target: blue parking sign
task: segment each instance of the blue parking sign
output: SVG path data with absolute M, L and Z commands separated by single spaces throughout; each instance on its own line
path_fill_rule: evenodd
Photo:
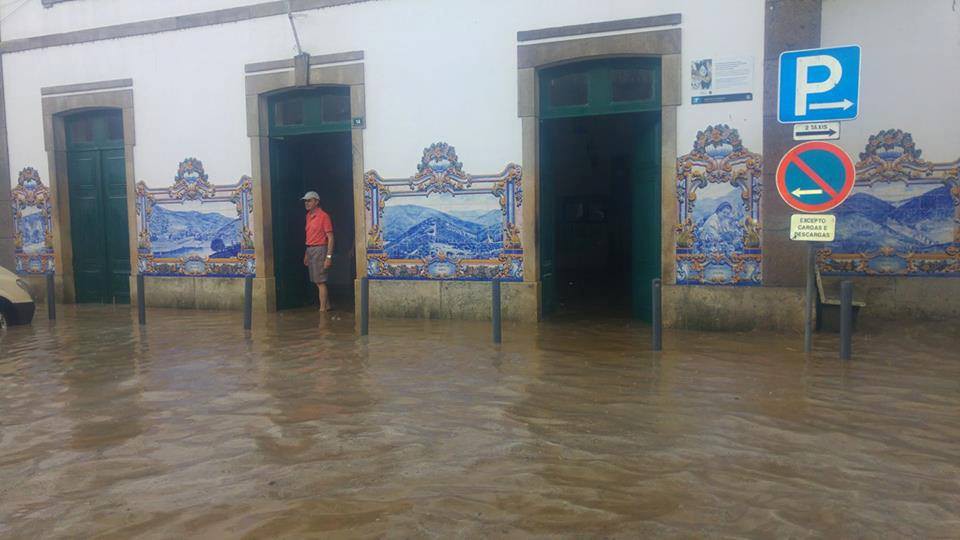
M 857 118 L 859 111 L 859 91 L 861 50 L 858 45 L 782 52 L 779 64 L 778 121 L 782 123 L 795 123 L 846 120 Z

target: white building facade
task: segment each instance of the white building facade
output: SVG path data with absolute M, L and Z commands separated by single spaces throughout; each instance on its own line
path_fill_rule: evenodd
M 244 277 L 253 275 L 255 304 L 264 311 L 297 307 L 310 292 L 302 268 L 302 190 L 317 190 L 334 220 L 338 245 L 330 285 L 351 302 L 361 277 L 370 277 L 373 315 L 464 318 L 489 317 L 489 281 L 503 280 L 506 317 L 533 322 L 554 311 L 618 303 L 615 313 L 647 316 L 650 279 L 663 279 L 666 321 L 673 326 L 728 328 L 800 328 L 805 247 L 787 239 L 790 210 L 777 198 L 772 179 L 779 159 L 792 144 L 789 127 L 776 123 L 776 59 L 783 50 L 858 43 L 863 51 L 861 114 L 843 126 L 839 143 L 858 163 L 859 210 L 840 216 L 840 243 L 822 248 L 818 261 L 823 276 L 850 276 L 865 296 L 864 315 L 956 317 L 960 290 L 960 106 L 952 95 L 960 80 L 960 15 L 949 1 L 815 1 L 447 0 L 170 0 L 27 0 L 0 13 L 4 147 L 0 202 L 13 210 L 0 212 L 0 263 L 31 277 L 55 270 L 58 296 L 67 302 L 135 302 L 137 274 L 144 274 L 147 305 L 232 309 L 241 306 Z M 893 40 L 891 34 L 929 37 Z

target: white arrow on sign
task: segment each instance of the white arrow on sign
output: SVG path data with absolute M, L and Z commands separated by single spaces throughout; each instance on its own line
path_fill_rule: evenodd
M 811 110 L 838 109 L 847 110 L 855 104 L 846 98 L 841 101 L 837 102 L 815 103 L 811 103 L 807 106 Z
M 822 195 L 824 190 L 818 189 L 803 189 L 797 188 L 791 192 L 794 196 L 799 197 L 806 195 Z

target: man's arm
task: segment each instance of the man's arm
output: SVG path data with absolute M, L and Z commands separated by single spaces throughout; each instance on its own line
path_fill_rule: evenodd
M 328 243 L 327 241 L 327 254 L 326 259 L 324 263 L 325 268 L 329 268 L 332 264 L 332 257 L 334 249 L 334 234 L 332 231 L 327 234 Z

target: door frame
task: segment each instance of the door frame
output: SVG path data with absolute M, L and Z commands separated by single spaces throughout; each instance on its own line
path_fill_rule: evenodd
M 255 251 L 257 262 L 253 301 L 256 309 L 271 312 L 277 311 L 272 227 L 271 168 L 269 126 L 269 98 L 278 93 L 319 86 L 350 86 L 351 119 L 361 118 L 360 125 L 352 124 L 351 131 L 356 273 L 358 279 L 366 275 L 366 241 L 363 200 L 363 127 L 365 123 L 364 54 L 361 50 L 320 56 L 300 55 L 292 59 L 246 64 L 245 73 L 247 132 L 251 146 L 251 163 L 254 176 L 254 225 L 256 232 L 254 236 Z
M 72 114 L 101 109 L 119 109 L 122 113 L 128 231 L 136 231 L 134 147 L 136 143 L 133 85 L 132 79 L 112 80 L 42 88 L 43 139 L 48 161 L 48 179 L 53 211 L 52 220 L 52 234 L 54 250 L 55 278 L 55 295 L 59 302 L 74 303 L 76 299 L 76 290 L 73 272 L 73 251 L 70 218 L 66 138 L 64 118 Z M 137 238 L 135 234 L 129 234 L 129 252 L 131 264 L 131 291 L 136 289 L 132 286 L 137 274 Z
M 638 30 L 633 32 L 593 37 L 583 36 L 614 29 L 621 30 L 618 20 L 586 25 L 518 32 L 518 41 L 535 41 L 563 36 L 571 39 L 517 45 L 518 116 L 522 126 L 522 160 L 524 171 L 522 186 L 526 198 L 536 203 L 524 206 L 522 243 L 529 248 L 524 250 L 524 281 L 537 283 L 537 318 L 542 318 L 543 291 L 540 281 L 539 219 L 540 121 L 540 70 L 569 63 L 619 57 L 659 57 L 661 62 L 661 138 L 660 142 L 661 210 L 661 276 L 665 284 L 675 283 L 675 269 L 673 251 L 675 236 L 673 225 L 677 219 L 678 209 L 669 194 L 675 191 L 677 147 L 677 110 L 681 102 L 681 30 L 677 28 L 658 30 Z M 637 19 L 630 24 L 639 24 L 644 21 Z M 678 18 L 669 24 L 680 24 Z

